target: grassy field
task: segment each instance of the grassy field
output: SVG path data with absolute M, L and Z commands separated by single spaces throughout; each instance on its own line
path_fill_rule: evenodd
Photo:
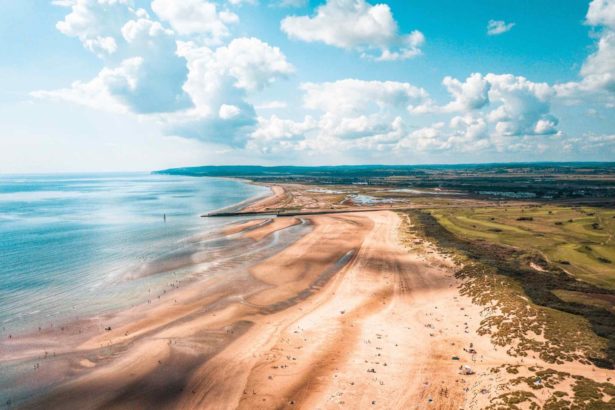
M 506 208 L 486 205 L 481 207 L 411 210 L 399 212 L 408 217 L 411 232 L 437 244 L 441 251 L 451 254 L 462 268 L 456 273 L 463 281 L 461 292 L 472 297 L 474 302 L 490 309 L 497 300 L 497 312 L 484 319 L 478 332 L 489 333 L 494 344 L 514 346 L 510 354 L 523 356 L 529 351 L 537 352 L 546 362 L 559 363 L 572 360 L 589 361 L 600 367 L 615 368 L 615 289 L 580 280 L 564 271 L 559 263 L 551 263 L 542 253 L 550 250 L 549 243 L 555 248 L 567 237 L 583 242 L 579 229 L 589 222 L 589 229 L 601 231 L 605 228 L 595 229 L 588 217 L 597 217 L 602 221 L 614 211 L 594 210 L 565 208 L 525 206 L 517 205 Z M 552 219 L 553 226 L 544 221 L 559 216 L 569 216 L 571 212 L 582 216 L 580 226 L 564 230 L 557 219 Z M 535 223 L 539 217 L 544 218 L 543 223 L 532 232 L 528 225 Z M 601 283 L 608 283 L 614 272 L 604 271 Z M 532 333 L 545 336 L 541 343 L 532 337 Z M 612 265 L 597 260 L 601 264 Z M 613 246 L 609 243 L 602 246 Z
M 615 314 L 615 296 L 605 294 L 585 293 L 581 292 L 558 289 L 552 292 L 560 299 L 566 302 L 575 303 L 598 307 L 605 309 Z
M 462 279 L 461 293 L 471 297 L 475 304 L 486 307 L 485 313 L 489 313 L 481 322 L 478 334 L 490 334 L 493 344 L 510 347 L 509 354 L 516 356 L 525 356 L 530 352 L 535 352 L 544 360 L 550 363 L 560 363 L 577 360 L 587 363 L 592 362 L 601 367 L 613 368 L 615 364 L 615 312 L 609 308 L 615 299 L 615 291 L 577 280 L 546 260 L 536 253 L 487 239 L 483 235 L 479 238 L 453 231 L 438 220 L 435 211 L 413 210 L 400 212 L 405 218 L 408 231 L 437 244 L 441 252 L 450 254 L 461 267 L 455 275 Z M 469 209 L 446 209 L 447 213 L 468 213 Z M 492 220 L 488 217 L 486 226 L 493 230 Z M 533 335 L 543 335 L 542 341 Z
M 537 252 L 550 262 L 579 279 L 603 288 L 615 289 L 615 210 L 580 207 L 545 206 L 515 206 L 433 209 L 431 213 L 443 227 L 460 237 L 471 239 L 480 239 L 493 243 L 511 246 L 531 252 Z

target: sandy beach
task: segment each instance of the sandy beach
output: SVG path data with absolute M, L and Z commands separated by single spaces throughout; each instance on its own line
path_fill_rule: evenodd
M 248 0 L 15 0 L 0 5 L 0 371 L 0 410 L 615 410 L 615 0 L 556 1 Z
M 418 239 L 401 235 L 399 214 L 385 210 L 367 213 L 342 213 L 279 218 L 257 218 L 228 226 L 220 233 L 241 245 L 271 241 L 287 231 L 302 228 L 301 234 L 272 254 L 246 265 L 229 266 L 237 275 L 213 276 L 201 281 L 171 284 L 169 291 L 144 304 L 116 314 L 51 331 L 11 339 L 0 344 L 2 361 L 24 361 L 33 364 L 32 376 L 49 381 L 47 391 L 33 401 L 19 404 L 22 408 L 86 409 L 109 408 L 141 409 L 152 408 L 194 409 L 351 408 L 411 409 L 428 408 L 449 409 L 484 408 L 505 389 L 511 374 L 495 373 L 491 370 L 503 365 L 542 366 L 589 376 L 604 383 L 615 373 L 576 363 L 561 365 L 547 364 L 532 356 L 522 359 L 509 356 L 504 348 L 494 346 L 488 335 L 476 335 L 485 312 L 460 293 L 455 264 L 428 243 L 410 248 L 403 244 Z M 282 187 L 275 188 L 271 197 L 251 205 L 249 210 L 263 210 L 288 197 Z

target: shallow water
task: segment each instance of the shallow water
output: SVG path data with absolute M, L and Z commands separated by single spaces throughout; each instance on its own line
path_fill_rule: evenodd
M 361 205 L 366 205 L 382 203 L 391 203 L 395 200 L 388 198 L 379 198 L 372 196 L 360 194 L 350 195 L 351 200 L 356 204 Z
M 156 289 L 165 285 L 170 275 L 188 275 L 191 264 L 177 262 L 191 257 L 196 252 L 216 252 L 216 241 L 193 240 L 196 234 L 201 236 L 231 221 L 225 218 L 199 218 L 200 214 L 232 205 L 252 197 L 266 194 L 269 189 L 232 180 L 143 174 L 90 174 L 75 175 L 0 176 L 0 335 L 14 334 L 89 315 L 102 313 L 141 302 L 145 297 L 142 289 Z

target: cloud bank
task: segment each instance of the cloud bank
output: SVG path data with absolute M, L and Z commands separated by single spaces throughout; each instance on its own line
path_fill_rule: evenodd
M 100 59 L 101 69 L 94 78 L 78 80 L 61 89 L 33 91 L 35 98 L 79 104 L 96 109 L 122 113 L 158 124 L 167 135 L 188 138 L 274 158 L 298 154 L 315 155 L 333 152 L 365 153 L 400 158 L 416 153 L 536 152 L 557 148 L 563 152 L 586 149 L 614 150 L 615 141 L 612 135 L 567 135 L 563 129 L 556 107 L 591 104 L 612 109 L 615 105 L 615 0 L 593 0 L 588 7 L 585 21 L 597 40 L 578 70 L 578 80 L 561 83 L 536 82 L 513 73 L 474 72 L 464 77 L 443 76 L 440 90 L 433 94 L 419 84 L 381 79 L 339 78 L 323 81 L 305 81 L 271 97 L 266 92 L 299 73 L 280 47 L 251 36 L 238 35 L 240 9 L 260 6 L 255 1 L 153 0 L 149 11 L 136 7 L 132 0 L 64 0 L 54 2 L 68 11 L 55 27 L 63 34 L 76 40 Z M 304 48 L 316 43 L 356 53 L 357 64 L 388 61 L 395 65 L 421 54 L 425 38 L 419 30 L 402 33 L 389 6 L 360 0 L 328 0 L 307 15 L 287 15 L 280 20 L 280 30 L 293 42 L 301 42 Z M 515 23 L 491 19 L 487 26 L 487 35 L 499 35 L 511 30 Z M 267 5 L 305 8 L 306 2 L 285 0 Z M 442 90 L 448 97 L 435 97 Z

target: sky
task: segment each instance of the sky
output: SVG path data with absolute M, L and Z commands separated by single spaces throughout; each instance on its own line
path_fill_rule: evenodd
M 615 0 L 438 0 L 367 1 L 363 0 L 19 0 L 0 0 L 0 173 L 24 173 L 106 171 L 147 171 L 179 166 L 241 164 L 282 165 L 369 164 L 419 164 L 538 161 L 615 161 Z

